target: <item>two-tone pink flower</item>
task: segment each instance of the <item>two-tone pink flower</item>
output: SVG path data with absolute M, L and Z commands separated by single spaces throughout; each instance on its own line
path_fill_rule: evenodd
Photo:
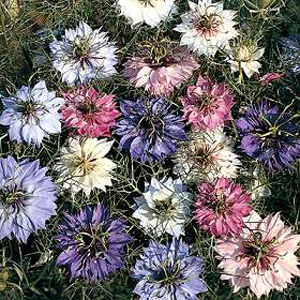
M 196 70 L 199 66 L 196 60 L 186 47 L 177 44 L 170 41 L 162 41 L 158 42 L 151 42 L 151 46 L 145 45 L 143 48 L 138 50 L 137 53 L 124 64 L 124 75 L 135 87 L 142 87 L 151 94 L 158 96 L 168 96 L 185 81 L 189 79 L 192 75 L 194 70 Z
M 194 219 L 198 224 L 200 228 L 211 233 L 212 235 L 219 236 L 238 235 L 241 231 L 244 225 L 243 217 L 245 217 L 249 215 L 252 209 L 249 203 L 251 197 L 249 193 L 243 190 L 239 184 L 235 184 L 231 179 L 225 178 L 218 178 L 212 183 L 203 182 L 198 187 L 198 192 L 195 197 L 195 202 Z
M 61 110 L 61 117 L 67 127 L 76 129 L 76 134 L 81 135 L 87 135 L 91 137 L 107 136 L 111 136 L 111 129 L 116 125 L 116 118 L 120 116 L 120 112 L 116 109 L 116 105 L 113 94 L 100 94 L 93 88 L 82 87 L 72 91 L 62 94 L 65 100 L 65 104 Z
M 217 240 L 215 248 L 221 261 L 219 266 L 224 272 L 220 278 L 224 280 L 229 280 L 234 289 L 234 293 L 238 291 L 242 288 L 247 287 L 256 295 L 258 299 L 263 295 L 267 296 L 271 290 L 283 291 L 292 281 L 293 276 L 300 276 L 299 261 L 297 257 L 294 253 L 299 249 L 300 235 L 293 235 L 291 229 L 285 225 L 281 219 L 280 214 L 270 215 L 263 219 L 253 210 L 251 215 L 244 220 L 245 224 L 241 233 L 239 236 L 222 238 Z
M 215 130 L 219 126 L 224 126 L 225 121 L 231 120 L 231 110 L 234 98 L 224 83 L 218 84 L 213 83 L 211 79 L 202 77 L 200 76 L 195 86 L 188 86 L 187 95 L 181 98 L 181 100 L 183 107 L 184 117 L 191 125 L 193 130 L 196 130 L 200 129 L 204 131 L 209 130 Z

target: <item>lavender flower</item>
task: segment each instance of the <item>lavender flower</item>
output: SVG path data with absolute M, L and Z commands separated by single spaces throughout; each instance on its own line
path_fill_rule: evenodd
M 60 116 L 58 112 L 65 99 L 56 97 L 55 92 L 49 92 L 44 81 L 39 81 L 32 89 L 23 85 L 17 92 L 15 96 L 5 97 L 2 98 L 2 102 L 4 107 L 4 111 L 0 117 L 0 124 L 9 126 L 8 134 L 9 133 L 10 140 L 15 140 L 19 143 L 26 142 L 29 144 L 32 142 L 38 147 L 39 147 L 44 137 L 48 137 L 49 134 L 60 133 L 61 127 Z
M 137 261 L 133 270 L 133 277 L 139 280 L 139 281 L 134 290 L 134 293 L 138 294 L 141 300 L 146 300 L 151 299 L 156 300 L 160 299 L 169 300 L 175 299 L 182 300 L 196 300 L 198 293 L 208 291 L 202 279 L 199 278 L 203 268 L 203 262 L 201 258 L 189 256 L 189 246 L 181 241 L 174 239 L 171 243 L 166 246 L 155 242 L 151 240 L 148 248 L 144 248 L 144 252 Z
M 88 206 L 84 208 L 76 215 L 72 215 L 65 213 L 65 219 L 63 223 L 58 225 L 58 234 L 57 239 L 60 247 L 63 252 L 57 257 L 57 265 L 69 265 L 71 272 L 71 279 L 81 277 L 89 281 L 104 281 L 108 275 L 123 267 L 123 263 L 121 259 L 124 254 L 123 247 L 132 240 L 131 236 L 125 234 L 125 225 L 123 219 L 111 219 L 106 210 L 101 204 L 95 207 Z
M 170 111 L 169 103 L 162 99 L 138 99 L 137 102 L 128 101 L 126 100 L 121 103 L 121 110 L 124 116 L 124 118 L 118 123 L 116 131 L 117 134 L 122 136 L 120 143 L 121 149 L 129 149 L 131 156 L 136 159 L 140 159 L 143 163 L 147 161 L 153 162 L 163 160 L 169 155 L 173 154 L 176 150 L 178 141 L 185 140 L 187 139 L 186 135 L 183 129 L 184 125 L 181 118 Z
M 237 127 L 241 136 L 241 148 L 243 152 L 263 163 L 272 172 L 284 170 L 286 167 L 290 167 L 294 160 L 300 157 L 300 139 L 297 135 L 300 127 L 292 122 L 289 115 L 285 113 L 281 113 L 277 106 L 272 107 L 271 108 L 267 102 L 263 102 L 258 105 L 254 104 L 247 109 L 245 116 L 236 121 Z
M 300 34 L 293 34 L 288 37 L 284 37 L 280 39 L 280 44 L 282 45 L 284 52 L 284 58 L 291 67 L 290 66 L 289 72 L 295 75 L 300 75 Z
M 26 243 L 28 236 L 39 229 L 45 229 L 45 221 L 55 214 L 56 206 L 54 202 L 56 199 L 56 187 L 48 176 L 46 176 L 47 168 L 41 168 L 38 160 L 31 162 L 27 159 L 17 163 L 11 155 L 6 158 L 0 158 L 0 239 L 7 237 L 10 239 L 16 237 L 18 241 Z

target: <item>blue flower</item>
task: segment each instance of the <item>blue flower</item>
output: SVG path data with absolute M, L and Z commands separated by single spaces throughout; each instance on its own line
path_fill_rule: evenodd
M 18 163 L 11 155 L 7 158 L 0 158 L 0 239 L 7 237 L 11 239 L 15 236 L 17 240 L 26 243 L 28 236 L 39 229 L 45 229 L 45 221 L 55 214 L 56 204 L 55 205 L 57 187 L 52 183 L 50 178 L 46 176 L 47 168 L 41 168 L 38 160 L 31 162 L 28 160 L 24 160 Z
M 161 299 L 166 300 L 171 300 L 175 299 L 180 300 L 196 300 L 198 293 L 208 291 L 204 282 L 200 277 L 203 267 L 203 262 L 201 258 L 189 256 L 189 249 L 188 245 L 174 238 L 172 242 L 166 246 L 155 242 L 151 240 L 148 248 L 144 248 L 144 252 L 137 261 L 133 269 L 133 277 L 139 281 L 134 290 L 134 293 L 138 294 L 141 300 L 146 300 L 150 299 L 157 300 Z
M 124 255 L 124 246 L 132 241 L 132 237 L 125 233 L 126 227 L 123 220 L 111 218 L 104 207 L 101 204 L 95 207 L 88 206 L 84 208 L 76 215 L 72 215 L 65 213 L 65 219 L 63 223 L 58 225 L 58 235 L 56 238 L 62 251 L 57 260 L 57 265 L 69 265 L 71 272 L 71 278 L 81 277 L 89 281 L 104 281 L 109 274 L 115 273 L 117 269 L 123 268 L 123 263 L 121 259 Z
M 121 148 L 129 150 L 132 157 L 136 159 L 140 159 L 143 163 L 147 161 L 151 162 L 164 160 L 167 156 L 172 154 L 176 151 L 178 141 L 187 140 L 187 137 L 184 131 L 184 124 L 181 118 L 170 111 L 169 103 L 162 99 L 138 99 L 137 102 L 128 101 L 126 100 L 121 103 L 121 110 L 124 116 L 123 120 L 120 120 L 117 126 L 116 133 L 122 136 L 120 143 Z
M 292 122 L 289 115 L 285 113 L 281 113 L 277 106 L 271 107 L 265 102 L 260 103 L 262 104 L 256 105 L 254 104 L 247 109 L 245 116 L 236 121 L 236 124 L 241 136 L 241 148 L 243 152 L 263 163 L 272 172 L 281 171 L 288 167 L 290 167 L 294 160 L 300 157 L 300 138 L 297 136 L 299 132 L 299 126 Z
M 44 137 L 48 137 L 49 134 L 60 133 L 61 129 L 60 115 L 59 115 L 58 111 L 64 101 L 63 98 L 57 98 L 54 91 L 53 93 L 48 91 L 44 81 L 40 81 L 31 90 L 29 87 L 23 86 L 18 90 L 15 96 L 6 97 L 2 97 L 2 102 L 4 107 L 4 111 L 0 117 L 0 124 L 9 126 L 8 134 L 9 133 L 10 140 L 15 140 L 19 143 L 25 142 L 29 144 L 32 142 L 38 147 L 39 147 Z
M 288 37 L 284 37 L 280 39 L 280 43 L 282 46 L 284 51 L 284 55 L 283 57 L 291 67 L 290 66 L 289 72 L 295 75 L 299 75 L 300 73 L 300 34 L 293 34 Z

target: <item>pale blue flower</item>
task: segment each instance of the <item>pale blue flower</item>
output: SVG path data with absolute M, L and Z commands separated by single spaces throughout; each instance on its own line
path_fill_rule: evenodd
M 48 137 L 51 134 L 56 134 L 61 132 L 61 128 L 60 115 L 58 111 L 63 103 L 65 99 L 56 97 L 56 93 L 48 91 L 44 81 L 41 81 L 32 88 L 23 85 L 16 93 L 17 94 L 9 97 L 2 97 L 2 101 L 4 109 L 0 117 L 0 124 L 6 126 L 10 126 L 8 131 L 10 140 L 15 140 L 19 143 L 25 142 L 28 144 L 34 143 L 38 147 L 39 147 L 44 137 Z

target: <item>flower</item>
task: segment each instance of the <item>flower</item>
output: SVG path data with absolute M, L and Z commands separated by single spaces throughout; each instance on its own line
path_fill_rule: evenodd
M 61 129 L 60 116 L 58 112 L 64 101 L 62 98 L 57 98 L 55 92 L 50 92 L 48 91 L 44 81 L 40 81 L 32 88 L 24 86 L 17 90 L 16 95 L 1 98 L 4 109 L 0 117 L 0 125 L 10 126 L 8 132 L 10 140 L 15 140 L 19 143 L 25 142 L 29 145 L 32 141 L 37 147 L 39 147 L 44 137 L 48 137 L 51 134 L 60 133 Z
M 263 56 L 265 49 L 265 48 L 258 49 L 256 44 L 251 44 L 247 45 L 241 45 L 238 47 L 230 51 L 229 57 L 227 58 L 227 62 L 230 63 L 231 71 L 233 73 L 238 71 L 241 74 L 242 69 L 243 70 L 247 77 L 251 78 L 254 73 L 259 73 L 259 69 L 262 65 L 257 61 Z M 241 76 L 240 77 L 240 82 L 241 80 Z
M 129 149 L 131 156 L 135 159 L 140 159 L 142 163 L 164 160 L 168 154 L 169 155 L 173 154 L 176 150 L 178 141 L 182 140 L 186 140 L 186 135 L 183 129 L 184 125 L 181 118 L 170 111 L 170 106 L 164 99 L 143 99 L 141 98 L 134 102 L 126 100 L 121 103 L 120 107 L 124 117 L 117 125 L 116 133 L 122 136 L 120 143 L 121 149 Z
M 117 5 L 121 11 L 120 14 L 126 17 L 133 26 L 139 24 L 145 23 L 150 26 L 154 27 L 158 26 L 161 21 L 165 21 L 170 18 L 172 14 L 176 13 L 178 7 L 174 4 L 174 0 L 118 0 Z
M 57 265 L 69 265 L 71 273 L 71 279 L 76 278 L 83 278 L 91 282 L 100 281 L 105 281 L 108 275 L 115 273 L 119 269 L 123 268 L 123 263 L 121 259 L 124 255 L 124 246 L 132 241 L 132 237 L 125 232 L 125 223 L 123 219 L 111 218 L 101 203 L 97 207 L 87 206 L 80 210 L 79 214 L 73 215 L 65 213 L 65 221 L 57 226 L 58 235 L 56 237 L 59 247 L 62 251 L 57 260 Z
M 291 166 L 292 162 L 296 159 L 300 157 L 300 139 L 297 135 L 299 132 L 299 126 L 291 121 L 288 114 L 280 112 L 279 108 L 276 106 L 271 107 L 265 100 L 259 104 L 252 104 L 247 110 L 245 116 L 236 121 L 237 128 L 241 136 L 241 146 L 242 151 L 251 157 L 256 159 L 264 164 L 271 172 L 282 171 L 286 168 Z
M 138 294 L 141 300 L 154 299 L 162 299 L 166 300 L 179 299 L 185 299 L 196 300 L 198 293 L 208 291 L 203 280 L 199 278 L 203 268 L 203 262 L 201 258 L 195 257 L 189 255 L 189 246 L 183 242 L 173 238 L 172 242 L 166 245 L 160 244 L 154 241 L 150 241 L 149 246 L 144 249 L 143 253 L 137 261 L 133 269 L 133 277 L 139 281 L 134 289 L 134 293 Z
M 210 79 L 199 76 L 196 86 L 189 86 L 186 96 L 181 98 L 183 109 L 185 119 L 191 124 L 193 130 L 197 130 L 200 129 L 204 131 L 209 130 L 214 130 L 220 126 L 224 126 L 224 122 L 232 119 L 231 114 L 231 109 L 233 105 L 233 96 L 229 92 L 224 83 L 222 84 L 214 84 Z
M 290 228 L 285 226 L 280 218 L 280 214 L 270 215 L 263 220 L 254 210 L 251 215 L 245 219 L 245 226 L 240 236 L 221 239 L 217 240 L 216 245 L 216 250 L 221 260 L 219 267 L 224 270 L 224 274 L 220 275 L 222 280 L 229 280 L 235 292 L 244 287 L 249 287 L 252 292 L 259 298 L 263 295 L 268 295 L 271 290 L 283 291 L 291 282 L 293 275 L 300 276 L 300 271 L 297 266 L 299 263 L 297 257 L 293 254 L 299 249 L 300 235 L 293 235 Z
M 32 162 L 27 159 L 17 162 L 11 155 L 6 158 L 0 158 L 0 240 L 6 237 L 10 239 L 14 237 L 20 242 L 26 243 L 30 234 L 36 232 L 40 229 L 45 229 L 45 223 L 51 216 L 55 215 L 56 203 L 55 205 L 57 187 L 52 182 L 50 177 L 46 176 L 47 168 L 41 168 L 38 159 Z
M 100 95 L 94 88 L 81 87 L 81 88 L 63 94 L 66 102 L 65 103 L 61 110 L 61 116 L 67 127 L 76 128 L 78 135 L 88 135 L 92 137 L 107 136 L 111 136 L 111 129 L 116 123 L 115 119 L 120 116 L 119 111 L 115 108 L 114 95 L 110 94 L 109 95 L 105 94 Z
M 99 140 L 96 138 L 83 137 L 79 138 L 69 138 L 69 145 L 61 150 L 61 156 L 55 168 L 58 171 L 64 187 L 72 190 L 72 192 L 76 193 L 82 189 L 88 197 L 93 189 L 98 188 L 106 192 L 106 186 L 113 186 L 111 181 L 113 178 L 111 174 L 112 170 L 116 168 L 116 164 L 104 156 L 110 151 L 113 141 L 107 141 L 107 139 L 103 139 Z
M 249 215 L 252 209 L 248 202 L 251 200 L 250 194 L 243 190 L 239 184 L 235 184 L 232 180 L 220 177 L 216 179 L 212 184 L 205 182 L 201 183 L 198 187 L 198 193 L 195 197 L 195 203 L 194 218 L 200 228 L 210 232 L 212 235 L 217 236 L 238 235 L 241 231 L 244 224 L 243 218 Z
M 293 34 L 288 37 L 282 37 L 279 41 L 283 48 L 284 52 L 283 58 L 284 58 L 289 66 L 290 66 L 289 71 L 291 74 L 298 75 L 300 74 L 300 34 Z
M 117 58 L 115 54 L 117 49 L 112 42 L 108 42 L 107 32 L 100 32 L 100 29 L 94 30 L 84 22 L 80 22 L 78 27 L 74 30 L 74 29 L 65 30 L 65 35 L 63 36 L 61 41 L 55 40 L 49 46 L 52 53 L 54 67 L 62 74 L 62 80 L 71 86 L 75 85 L 86 84 L 92 79 L 105 79 L 116 73 L 114 66 L 117 64 Z
M 283 77 L 284 75 L 285 77 L 285 73 L 281 73 L 271 72 L 266 74 L 261 77 L 260 76 L 260 81 L 262 86 L 266 86 L 270 83 L 274 81 L 276 81 Z
M 237 155 L 233 152 L 231 140 L 227 137 L 219 127 L 213 132 L 195 132 L 190 136 L 190 140 L 186 143 L 182 143 L 175 155 L 173 160 L 175 165 L 173 171 L 181 177 L 184 182 L 197 184 L 204 180 L 209 182 L 220 176 L 227 178 L 233 178 L 237 177 L 238 168 L 241 164 Z
M 193 197 L 191 193 L 187 192 L 187 188 L 182 183 L 180 179 L 173 180 L 172 178 L 165 179 L 159 181 L 152 177 L 151 183 L 145 183 L 145 191 L 141 197 L 134 198 L 136 205 L 136 209 L 132 217 L 139 219 L 141 226 L 145 228 L 148 233 L 153 233 L 157 236 L 160 236 L 166 232 L 178 238 L 182 234 L 184 234 L 184 225 L 189 217 L 190 215 L 190 204 Z
M 176 26 L 174 30 L 183 33 L 180 41 L 181 45 L 187 45 L 190 50 L 198 54 L 199 56 L 203 54 L 210 57 L 215 56 L 216 52 L 229 46 L 229 41 L 238 36 L 238 33 L 234 27 L 238 23 L 233 20 L 237 12 L 230 10 L 224 10 L 222 1 L 214 3 L 210 0 L 198 0 L 198 4 L 189 1 L 190 11 L 181 16 L 182 23 Z
M 135 55 L 124 64 L 124 76 L 129 78 L 130 82 L 137 87 L 144 87 L 146 91 L 148 91 L 154 95 L 167 96 L 173 92 L 175 88 L 180 86 L 183 82 L 191 77 L 193 73 L 199 66 L 197 62 L 186 47 L 180 46 L 166 39 L 158 42 L 154 41 L 143 44 L 138 50 L 137 54 Z

